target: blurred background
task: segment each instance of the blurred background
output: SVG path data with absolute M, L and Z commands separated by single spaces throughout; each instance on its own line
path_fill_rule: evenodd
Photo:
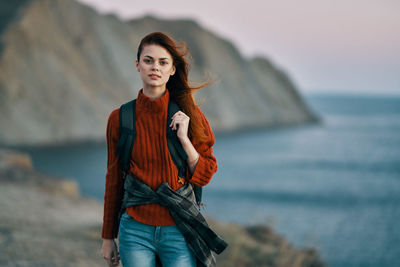
M 29 156 L 31 164 L 36 171 L 61 180 L 66 178 L 75 182 L 80 196 L 94 199 L 103 205 L 107 154 L 105 137 L 107 119 L 111 111 L 136 96 L 142 84 L 135 67 L 136 52 L 141 39 L 150 32 L 163 31 L 186 43 L 192 56 L 191 81 L 201 81 L 208 72 L 218 79 L 217 83 L 196 93 L 196 97 L 216 136 L 214 154 L 218 162 L 218 171 L 204 190 L 204 214 L 223 223 L 234 223 L 242 226 L 267 225 L 296 248 L 313 248 L 328 266 L 400 266 L 400 232 L 397 224 L 400 219 L 400 100 L 400 2 L 387 0 L 383 1 L 294 1 L 196 1 L 60 0 L 0 1 L 0 144 L 6 154 L 16 150 Z M 10 219 L 5 211 L 23 208 L 12 206 L 4 196 L 0 212 L 4 222 L 0 225 L 0 247 L 13 238 L 10 226 L 22 213 Z M 10 171 L 1 171 L 7 165 L 4 159 L 0 165 L 0 181 L 9 183 L 15 175 Z M 250 264 L 254 266 L 318 266 L 293 263 Z M 10 263 L 8 256 L 0 254 L 0 263 Z M 91 216 L 101 222 L 102 212 Z M 3 186 L 4 194 L 14 195 Z M 94 232 L 94 238 L 100 239 L 100 233 Z

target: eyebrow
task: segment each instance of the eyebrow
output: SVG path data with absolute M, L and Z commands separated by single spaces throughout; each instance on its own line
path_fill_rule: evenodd
M 154 58 L 148 55 L 143 56 L 146 57 L 148 57 L 152 59 Z M 169 58 L 159 58 L 162 60 L 166 59 L 169 60 Z

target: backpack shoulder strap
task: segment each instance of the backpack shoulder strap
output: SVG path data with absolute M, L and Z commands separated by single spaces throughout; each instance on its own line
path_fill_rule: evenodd
M 177 136 L 177 130 L 173 130 L 169 125 L 171 124 L 173 115 L 180 110 L 180 109 L 176 102 L 170 100 L 168 105 L 167 126 L 167 144 L 172 158 L 174 162 L 178 169 L 178 177 L 184 177 L 187 166 L 187 158 L 188 158 L 187 154 L 184 150 Z M 192 183 L 197 204 L 200 206 L 201 201 L 202 197 L 202 188 Z
M 136 103 L 136 98 L 122 105 L 121 106 L 119 111 L 120 131 L 120 137 L 119 141 L 117 145 L 116 155 L 120 157 L 120 163 L 125 176 L 126 173 L 129 169 L 129 165 L 131 156 L 131 152 L 133 144 L 136 134 L 136 128 L 135 124 L 136 120 L 136 109 L 135 111 Z
M 179 177 L 183 177 L 186 169 L 186 163 L 187 157 L 188 157 L 181 144 L 177 136 L 177 130 L 173 130 L 169 125 L 171 124 L 173 115 L 180 110 L 179 107 L 174 101 L 170 100 L 168 105 L 167 126 L 166 124 L 167 130 L 167 143 L 169 151 L 170 151 L 171 157 L 173 160 L 178 169 L 179 174 Z

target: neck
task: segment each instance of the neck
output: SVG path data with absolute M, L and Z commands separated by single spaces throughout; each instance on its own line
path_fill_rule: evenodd
M 155 100 L 163 96 L 166 90 L 166 88 L 165 86 L 161 87 L 145 87 L 144 85 L 143 90 L 143 94 L 148 97 L 152 99 L 153 100 Z

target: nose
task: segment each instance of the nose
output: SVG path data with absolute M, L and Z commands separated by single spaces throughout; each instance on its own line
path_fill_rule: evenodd
M 153 65 L 153 69 L 157 69 L 158 71 L 159 67 L 159 63 L 157 62 L 156 61 Z

